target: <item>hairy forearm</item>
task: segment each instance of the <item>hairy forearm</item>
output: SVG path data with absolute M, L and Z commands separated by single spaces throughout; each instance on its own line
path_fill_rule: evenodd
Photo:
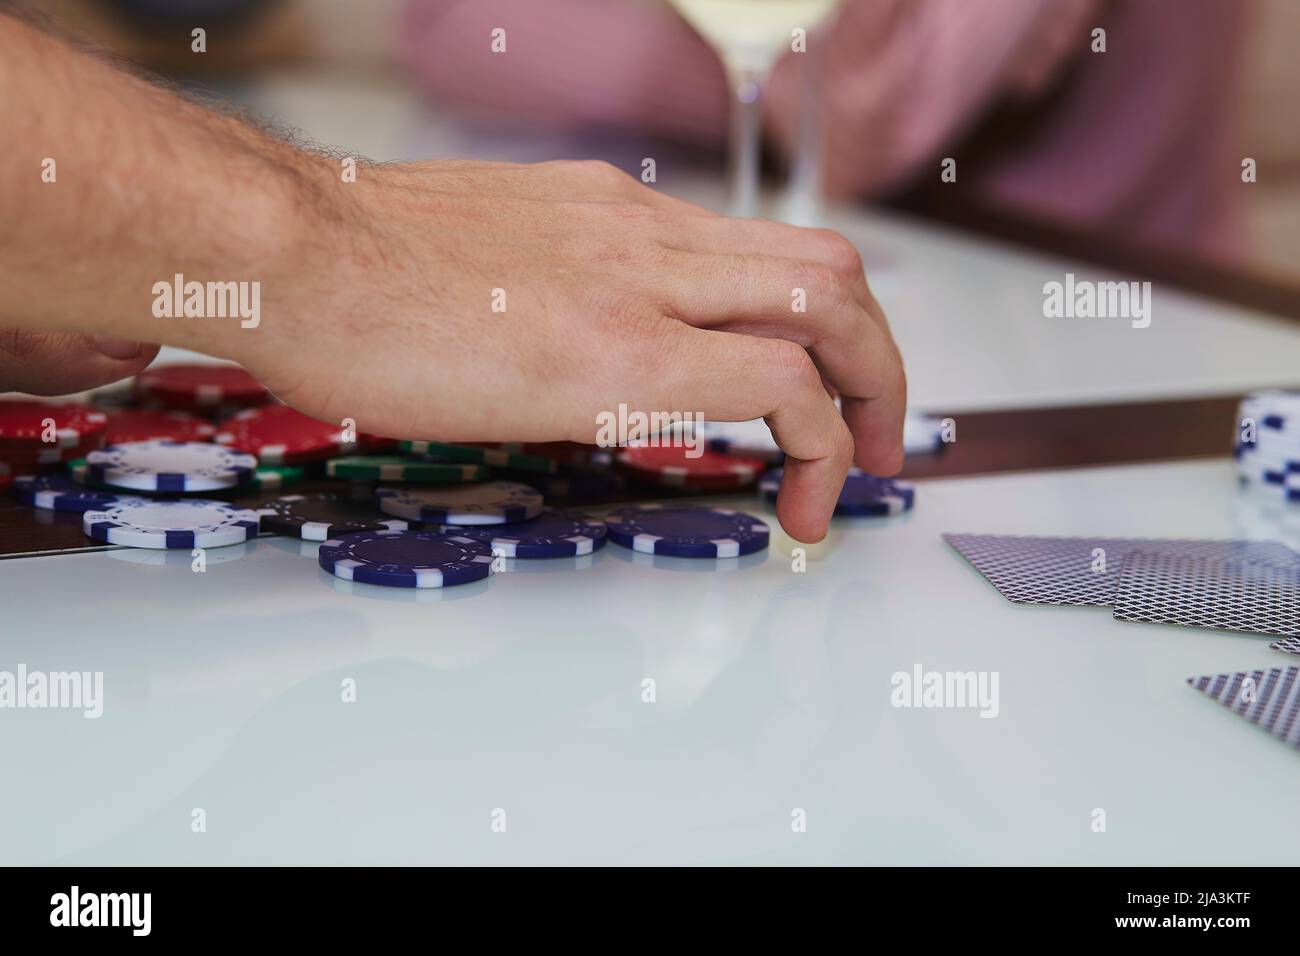
M 264 306 L 275 294 L 276 271 L 313 227 L 303 220 L 317 207 L 310 199 L 326 183 L 325 161 L 277 140 L 235 118 L 210 111 L 14 19 L 0 15 L 0 125 L 7 143 L 0 155 L 0 322 L 11 327 L 68 330 L 177 345 L 236 358 L 242 347 L 239 321 L 157 317 L 154 283 L 171 282 L 177 273 L 197 282 L 262 282 Z

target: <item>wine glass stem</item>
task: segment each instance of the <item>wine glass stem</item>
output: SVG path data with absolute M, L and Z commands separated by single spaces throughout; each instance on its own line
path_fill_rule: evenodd
M 761 141 L 761 96 L 764 77 L 760 71 L 740 66 L 728 70 L 733 96 L 730 136 L 729 165 L 729 216 L 750 218 L 756 216 L 758 211 L 759 176 Z
M 792 165 L 782 207 L 782 219 L 795 225 L 813 226 L 821 223 L 821 173 L 823 138 L 820 95 L 821 89 L 821 49 L 820 42 L 823 31 L 817 30 L 815 41 L 800 58 L 800 114 L 798 120 L 798 132 Z

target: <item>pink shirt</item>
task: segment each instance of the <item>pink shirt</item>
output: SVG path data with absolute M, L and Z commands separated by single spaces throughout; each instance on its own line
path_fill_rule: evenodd
M 1181 251 L 1226 258 L 1237 249 L 1236 202 L 1242 156 L 1234 146 L 1232 122 L 1239 47 L 1251 0 L 845 0 L 825 42 L 826 187 L 838 198 L 886 195 L 938 174 L 941 157 L 958 156 L 958 187 L 968 194 L 1022 214 Z M 729 102 L 722 70 L 713 51 L 669 10 L 629 0 L 410 0 L 403 23 L 407 54 L 420 82 L 438 98 L 471 110 L 553 128 L 617 127 L 705 144 L 722 145 Z M 787 56 L 774 71 L 764 108 L 769 138 L 787 152 L 797 132 L 798 72 L 794 56 Z M 506 28 L 507 53 L 493 54 L 488 41 L 494 27 Z M 1093 28 L 1106 29 L 1107 52 L 1091 52 Z

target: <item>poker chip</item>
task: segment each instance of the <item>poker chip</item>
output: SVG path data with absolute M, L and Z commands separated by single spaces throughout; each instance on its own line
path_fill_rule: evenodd
M 506 481 L 437 488 L 408 489 L 377 488 L 376 495 L 380 509 L 387 514 L 408 520 L 437 525 L 495 525 L 522 522 L 538 516 L 542 510 L 544 500 L 539 492 L 524 484 Z
M 223 405 L 243 407 L 262 404 L 270 398 L 269 392 L 240 366 L 227 363 L 176 363 L 151 367 L 140 373 L 135 380 L 136 394 L 141 397 L 157 399 L 168 406 L 192 409 L 208 409 Z
M 605 517 L 609 539 L 623 547 L 640 553 L 690 558 L 730 558 L 761 551 L 769 545 L 769 530 L 767 524 L 757 517 L 733 510 L 688 506 L 641 505 L 616 510 Z
M 912 509 L 915 498 L 915 487 L 908 482 L 874 476 L 853 467 L 849 472 L 834 509 L 835 515 L 860 517 L 897 515 Z M 773 469 L 761 478 L 758 490 L 771 502 L 776 501 L 783 477 L 783 469 Z
M 353 456 L 330 460 L 325 468 L 330 477 L 377 481 L 421 482 L 437 483 L 458 483 L 479 481 L 488 475 L 480 465 L 413 461 L 399 456 Z
M 110 446 L 87 455 L 85 475 L 88 483 L 100 483 L 114 487 L 157 492 L 181 492 L 210 491 L 235 487 L 248 482 L 258 463 L 254 456 L 235 452 L 222 446 L 208 443 L 157 440 Z
M 276 491 L 296 485 L 302 482 L 306 476 L 306 469 L 297 465 L 259 466 L 254 472 L 250 481 L 250 490 L 265 492 Z
M 115 445 L 133 442 L 163 439 L 181 442 L 210 440 L 216 432 L 215 426 L 205 420 L 184 412 L 135 409 L 121 409 L 107 413 L 107 426 L 104 438 L 105 444 Z
M 645 446 L 626 447 L 618 455 L 619 464 L 645 478 L 659 484 L 703 490 L 723 490 L 743 487 L 753 483 L 767 464 L 763 459 L 742 457 L 699 448 L 689 449 L 683 445 Z
M 103 412 L 85 405 L 47 403 L 27 400 L 0 400 L 0 452 L 8 457 L 38 451 L 84 446 L 101 440 L 107 425 L 107 415 Z M 54 440 L 44 441 L 47 434 Z
M 1300 502 L 1300 494 L 1291 479 L 1300 475 L 1300 392 L 1262 391 L 1249 394 L 1242 399 L 1238 409 L 1238 420 L 1233 449 L 1240 482 L 1284 502 Z M 1248 420 L 1254 423 L 1253 435 L 1247 434 L 1245 424 Z M 1254 441 L 1243 441 L 1244 437 L 1253 437 Z
M 551 475 L 559 470 L 557 462 L 547 457 L 506 450 L 433 441 L 400 441 L 399 450 L 409 454 L 422 456 L 430 461 L 469 463 Z
M 47 475 L 24 475 L 13 477 L 13 492 L 21 503 L 44 510 L 79 513 L 104 510 L 121 500 L 129 500 L 135 496 L 124 496 L 111 492 L 89 489 L 62 475 L 51 474 Z
M 915 413 L 909 413 L 905 415 L 903 439 L 904 449 L 906 455 L 932 454 L 942 450 L 944 446 L 943 435 L 944 425 L 942 419 Z
M 609 469 L 613 462 L 613 455 L 609 449 L 598 446 L 566 441 L 554 442 L 501 442 L 496 444 L 499 449 L 515 454 L 528 455 L 552 460 L 561 468 L 575 469 L 588 471 Z
M 493 552 L 512 558 L 533 559 L 587 555 L 605 546 L 607 531 L 603 522 L 577 512 L 547 509 L 532 520 L 501 525 L 456 528 L 456 532 L 487 544 Z
M 103 446 L 101 440 L 93 440 L 79 445 L 62 447 L 53 444 L 28 447 L 24 449 L 0 449 L 0 460 L 10 466 L 16 471 L 27 469 L 33 469 L 38 466 L 55 465 L 81 458 Z
M 318 561 L 322 569 L 343 580 L 393 587 L 418 588 L 439 588 L 469 583 L 484 579 L 491 573 L 493 558 L 490 548 L 483 542 L 455 533 L 408 531 L 364 531 L 325 541 L 319 548 Z
M 216 548 L 241 543 L 257 536 L 259 528 L 258 515 L 251 510 L 220 501 L 201 499 L 165 501 L 140 498 L 119 502 L 101 511 L 87 511 L 83 516 L 83 530 L 89 537 L 105 543 L 140 548 L 169 549 Z
M 307 495 L 287 495 L 261 504 L 255 510 L 260 519 L 262 529 L 279 535 L 311 541 L 321 541 L 356 532 L 387 530 L 407 530 L 407 521 L 386 517 L 377 510 L 373 502 L 360 502 L 343 495 L 331 493 L 318 493 Z
M 298 464 L 322 460 L 356 451 L 364 447 L 366 436 L 356 435 L 353 440 L 345 440 L 344 430 L 333 424 L 316 420 L 284 405 L 267 405 L 240 411 L 224 421 L 214 439 L 218 443 L 256 456 L 265 465 Z
M 79 485 L 99 490 L 112 491 L 116 490 L 109 486 L 90 478 L 88 467 L 84 458 L 72 460 L 66 463 L 68 475 Z

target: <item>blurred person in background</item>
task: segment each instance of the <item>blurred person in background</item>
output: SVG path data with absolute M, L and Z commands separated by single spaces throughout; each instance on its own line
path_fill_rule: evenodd
M 939 179 L 941 158 L 956 157 L 963 198 L 1057 225 L 1203 258 L 1231 259 L 1240 251 L 1241 154 L 1234 143 L 1234 114 L 1243 39 L 1252 0 L 845 0 L 825 36 L 822 110 L 825 132 L 823 183 L 828 196 L 840 199 L 891 197 Z M 555 127 L 615 127 L 716 147 L 723 144 L 730 102 L 719 57 L 678 16 L 651 0 L 408 0 L 401 31 L 408 60 L 423 88 L 445 105 Z M 799 130 L 799 57 L 788 54 L 776 67 L 765 97 L 766 138 L 779 154 L 790 155 Z M 508 55 L 492 54 L 487 39 L 495 26 L 508 29 Z M 1105 29 L 1106 52 L 1094 52 L 1092 31 Z

